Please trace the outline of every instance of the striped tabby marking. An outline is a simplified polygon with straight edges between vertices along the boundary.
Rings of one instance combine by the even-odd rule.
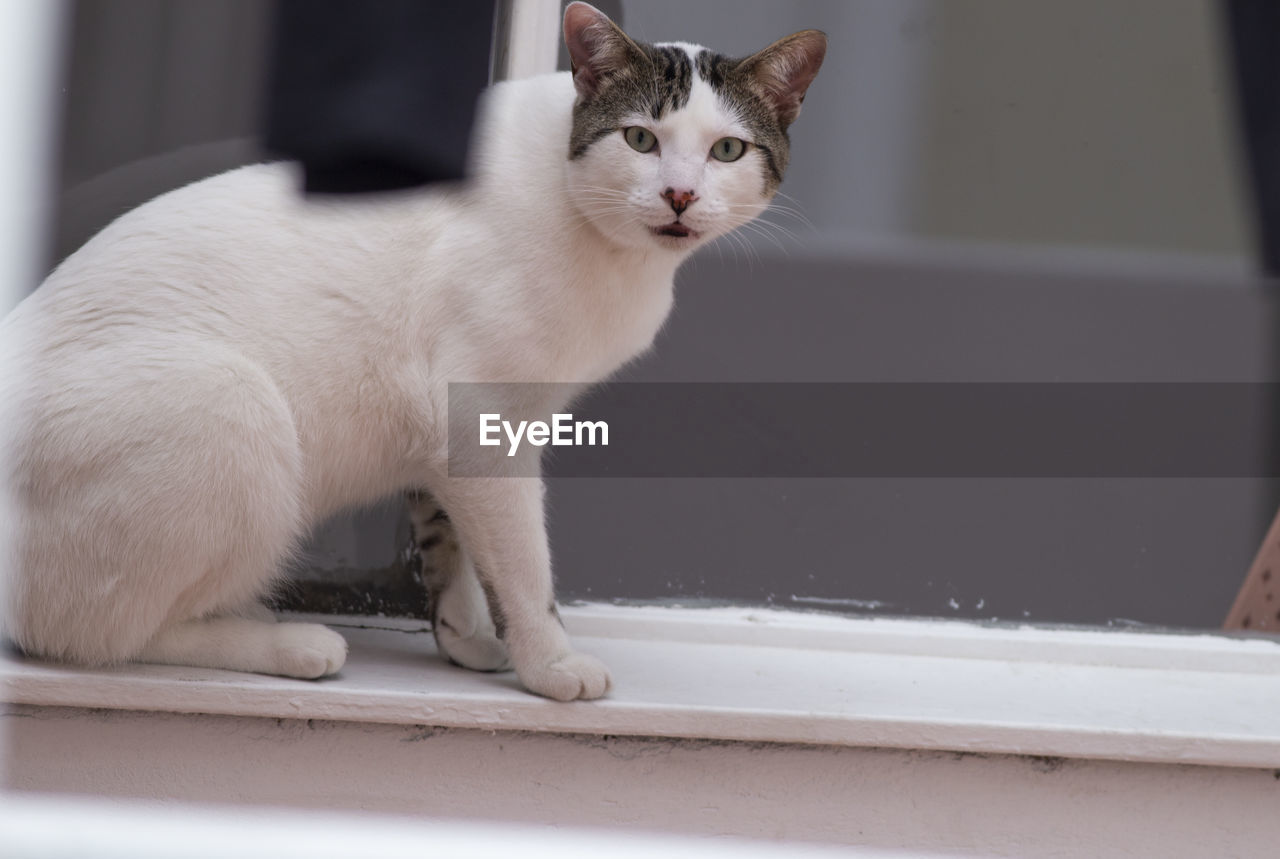
[[[409,503],[411,538],[419,556],[423,581],[427,594],[428,616],[434,629],[442,623],[439,614],[440,596],[459,570],[462,559],[459,545],[454,528],[447,514],[430,493],[423,491],[406,493]]]
[[[491,580],[485,572],[477,566],[476,571],[480,585],[485,595],[489,610],[490,616],[495,628],[495,634],[499,640],[504,640],[507,626],[506,617]]]

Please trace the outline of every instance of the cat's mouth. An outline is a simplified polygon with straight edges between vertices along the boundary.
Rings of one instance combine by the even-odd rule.
[[[684,224],[677,221],[658,227],[652,227],[651,231],[657,235],[679,238],[697,238],[699,234]]]

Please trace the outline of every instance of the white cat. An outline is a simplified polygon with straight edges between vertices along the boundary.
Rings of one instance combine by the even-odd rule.
[[[354,202],[304,202],[289,167],[250,166],[168,193],[116,220],[66,261],[3,322],[1,462],[17,513],[0,523],[7,581],[0,619],[2,633],[31,656],[91,665],[139,660],[313,678],[339,671],[347,651],[342,637],[321,625],[277,622],[258,604],[307,530],[338,510],[411,489],[418,540],[453,551],[430,583],[438,639],[447,656],[475,668],[513,667],[528,690],[557,699],[597,698],[611,686],[605,666],[573,650],[556,614],[539,479],[448,477],[446,395],[449,381],[594,383],[648,348],[671,307],[674,271],[693,249],[753,219],[768,205],[789,159],[786,131],[821,63],[827,40],[817,30],[797,33],[744,60],[731,60],[690,44],[637,44],[594,8],[577,2],[565,11],[564,29],[575,71],[498,85],[485,97],[473,147],[473,180],[465,186]]]

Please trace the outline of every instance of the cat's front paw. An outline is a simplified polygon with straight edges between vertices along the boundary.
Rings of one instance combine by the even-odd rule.
[[[306,623],[280,623],[271,629],[275,642],[275,670],[271,672],[279,675],[304,679],[315,679],[336,673],[345,663],[348,647],[344,637],[322,625]]]
[[[610,690],[612,684],[608,670],[600,660],[582,653],[570,652],[548,663],[529,668],[517,667],[517,673],[522,683],[531,692],[560,701],[583,700],[600,698]]]

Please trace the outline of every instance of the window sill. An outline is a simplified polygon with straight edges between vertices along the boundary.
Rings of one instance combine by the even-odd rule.
[[[895,748],[1269,768],[1280,767],[1280,641],[1219,636],[993,627],[946,621],[843,618],[765,610],[589,606],[565,607],[563,617],[578,646],[610,664],[616,688],[603,702],[558,704],[523,693],[513,674],[484,675],[457,669],[435,658],[432,637],[421,622],[373,618],[323,617],[351,641],[350,660],[337,678],[311,682],[202,669],[141,665],[91,671],[10,659],[0,665],[0,696],[14,704],[460,727],[492,730],[598,734]]]

